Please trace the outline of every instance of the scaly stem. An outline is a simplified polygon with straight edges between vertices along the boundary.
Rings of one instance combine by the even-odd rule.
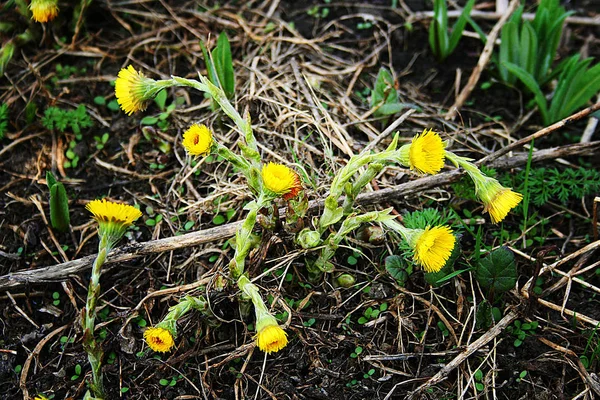
[[[94,337],[95,319],[97,314],[96,309],[97,301],[100,294],[100,286],[99,281],[101,274],[101,268],[112,245],[107,235],[100,235],[99,252],[93,264],[85,309],[82,316],[83,340],[83,344],[84,348],[88,354],[88,358],[92,371],[92,381],[90,388],[96,398],[100,399],[104,398],[103,382],[103,378],[101,370],[101,363],[103,355],[102,349],[98,344]]]
[[[246,205],[245,209],[247,209],[248,213],[245,220],[236,233],[236,247],[234,257],[229,265],[231,277],[236,280],[244,273],[245,260],[253,244],[252,236],[252,232],[256,223],[258,212],[260,209],[269,203],[269,199],[265,198],[263,194],[256,200]]]

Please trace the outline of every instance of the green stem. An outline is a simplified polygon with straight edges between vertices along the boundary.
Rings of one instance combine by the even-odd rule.
[[[236,247],[234,257],[230,263],[230,273],[233,279],[237,280],[244,273],[245,260],[253,244],[252,236],[252,232],[256,223],[258,211],[268,203],[268,199],[262,195],[256,200],[246,205],[246,209],[248,209],[248,213],[243,223],[237,231],[236,234]]]
[[[82,324],[83,332],[83,344],[84,348],[88,354],[88,358],[92,371],[92,382],[90,386],[95,398],[104,399],[103,378],[101,368],[101,363],[103,355],[102,349],[95,339],[94,335],[97,301],[101,290],[99,282],[101,274],[101,268],[112,245],[107,235],[100,235],[99,252],[93,264],[92,269],[85,309],[83,312]]]

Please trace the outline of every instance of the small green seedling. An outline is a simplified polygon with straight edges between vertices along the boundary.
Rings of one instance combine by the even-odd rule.
[[[79,379],[80,376],[82,371],[82,368],[80,364],[77,364],[74,369],[74,373],[71,377],[72,382],[73,381]]]
[[[474,375],[475,383],[475,387],[478,392],[482,392],[483,391],[485,387],[483,383],[483,372],[479,369],[477,370],[476,370]]]
[[[352,358],[356,358],[363,352],[363,348],[359,346],[357,346],[354,351],[350,356]]]
[[[535,334],[539,324],[536,320],[530,323],[523,323],[519,320],[515,320],[511,326],[507,327],[507,331],[512,335],[516,337],[513,343],[514,347],[518,347],[522,345],[527,336],[531,336]]]

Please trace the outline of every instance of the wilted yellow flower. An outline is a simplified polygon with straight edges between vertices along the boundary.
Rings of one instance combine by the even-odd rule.
[[[286,346],[288,342],[286,333],[280,326],[276,324],[274,325],[268,325],[261,329],[256,336],[256,341],[259,349],[266,353],[271,354],[269,353],[277,352],[282,349]]]
[[[455,237],[449,227],[443,226],[438,226],[431,228],[427,228],[415,238],[412,244],[414,249],[414,260],[425,269],[426,272],[437,272],[441,270],[449,258],[455,245]]]
[[[514,192],[510,189],[502,186],[496,179],[482,175],[473,178],[476,189],[476,195],[480,198],[484,205],[484,211],[489,212],[492,222],[497,223],[503,220],[512,208],[516,207],[521,201],[523,196],[520,193]]]
[[[421,173],[432,174],[438,173],[444,167],[445,153],[445,146],[439,134],[430,129],[425,129],[422,133],[415,136],[408,148],[408,165],[411,170],[415,170]],[[400,151],[405,153],[405,145]]]
[[[279,196],[281,196],[285,199],[289,199],[297,196],[301,189],[301,185],[299,177],[294,171],[285,165],[270,162],[262,167],[262,173],[261,173],[265,189]]]
[[[128,115],[138,111],[142,111],[146,109],[148,100],[152,98],[155,93],[153,93],[154,85],[155,81],[144,76],[142,72],[136,71],[134,67],[130,65],[127,68],[121,69],[115,83],[115,94],[118,102],[124,112]]]
[[[32,18],[37,22],[44,23],[52,20],[58,15],[59,9],[57,3],[59,2],[56,0],[31,0],[31,3],[29,7],[33,14]]]
[[[144,338],[148,345],[153,351],[158,352],[169,352],[174,345],[174,340],[173,336],[169,330],[159,327],[152,327],[147,329],[144,333]]]
[[[93,214],[93,219],[97,221],[99,225],[99,235],[107,235],[111,241],[115,242],[121,238],[125,231],[133,222],[143,215],[139,210],[132,206],[123,204],[115,203],[103,199],[101,200],[93,200],[86,205],[86,209]]]
[[[182,143],[187,152],[191,155],[196,156],[204,156],[209,154],[213,145],[213,137],[211,132],[207,126],[194,124],[184,133]]]

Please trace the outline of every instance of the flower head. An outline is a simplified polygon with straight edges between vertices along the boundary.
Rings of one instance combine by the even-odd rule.
[[[270,162],[263,166],[261,173],[265,189],[287,200],[296,197],[302,188],[298,174],[285,165]]]
[[[130,65],[127,68],[121,69],[115,83],[115,92],[117,100],[122,109],[128,116],[135,112],[145,110],[147,106],[147,102],[154,96],[156,91],[154,85],[155,81],[144,76],[142,72],[136,71],[134,67]]]
[[[440,136],[432,130],[425,129],[421,134],[417,134],[409,145],[401,146],[400,151],[402,164],[409,166],[411,170],[415,170],[420,173],[431,174],[436,174],[443,168],[445,160],[445,145]]]
[[[279,326],[276,318],[270,313],[261,297],[257,287],[252,283],[249,280],[245,275],[241,275],[238,281],[238,285],[243,294],[250,298],[254,306],[256,321],[256,328],[257,334],[255,338],[259,349],[267,353],[277,352],[285,347],[288,342],[286,332]]]
[[[256,341],[259,348],[262,351],[269,354],[273,352],[277,352],[282,349],[286,346],[288,342],[286,333],[279,325],[275,323],[274,325],[268,325],[264,327],[260,330],[256,336]]]
[[[169,330],[159,327],[152,327],[147,329],[144,333],[144,338],[148,345],[153,351],[158,352],[169,352],[174,345],[174,339],[172,334]]]
[[[473,178],[475,185],[477,195],[484,204],[484,211],[488,212],[493,223],[501,222],[505,218],[509,211],[518,205],[521,201],[523,197],[520,193],[514,192],[510,189],[502,186],[496,179],[484,175],[476,176],[470,174]]]
[[[194,124],[184,133],[182,143],[187,152],[191,155],[196,156],[204,156],[209,154],[214,143],[212,133],[207,126]]]
[[[43,23],[48,22],[52,20],[58,15],[59,9],[57,4],[58,0],[31,0],[31,3],[29,7],[32,12],[32,18],[37,22]]]
[[[139,210],[132,206],[123,204],[115,203],[103,199],[101,200],[94,200],[86,205],[86,209],[92,213],[93,219],[97,221],[99,225],[99,234],[108,236],[110,242],[116,242],[121,238],[125,231],[133,222],[143,215]]]
[[[425,269],[426,272],[438,272],[443,268],[450,256],[454,248],[455,242],[455,237],[452,233],[451,229],[445,226],[438,226],[431,228],[427,228],[424,230],[417,230],[418,233],[410,243],[414,250],[414,260]]]
[[[43,394],[37,394],[34,398],[34,400],[49,400],[48,397],[47,397]]]

